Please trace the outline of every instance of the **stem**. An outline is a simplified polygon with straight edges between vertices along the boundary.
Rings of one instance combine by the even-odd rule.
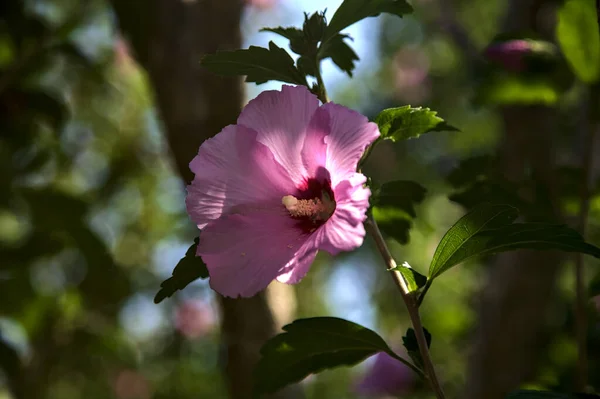
[[[439,399],[445,399],[445,395],[439,382],[432,362],[430,356],[428,347],[418,309],[416,298],[410,294],[407,284],[400,272],[396,271],[390,271],[395,283],[399,289],[408,311],[415,333],[421,356],[423,361],[424,371],[431,388]],[[391,254],[374,218],[370,215],[366,223],[366,227],[374,239],[378,249],[382,256],[386,264],[388,270],[395,268],[397,265]]]
[[[320,65],[318,61],[317,60],[316,71],[316,75],[317,83],[319,90],[317,94],[317,96],[321,101],[324,104],[328,102],[329,102],[329,100],[324,82],[321,73]]]

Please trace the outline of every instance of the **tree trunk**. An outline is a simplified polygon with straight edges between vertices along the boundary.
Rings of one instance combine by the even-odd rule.
[[[549,312],[554,304],[557,274],[564,257],[561,253],[528,251],[521,251],[499,256],[489,273],[487,282],[480,296],[479,325],[475,335],[473,353],[470,359],[465,397],[469,399],[503,399],[508,393],[536,376],[541,355],[547,350],[552,335],[549,328]],[[527,195],[538,207],[546,218],[556,221],[561,219],[557,199],[554,175],[554,140],[556,136],[557,114],[555,108],[540,106],[512,106],[501,109],[505,130],[505,140],[501,153],[505,177],[514,181],[529,178],[533,189]],[[543,34],[549,33],[546,25],[547,7],[551,1],[539,0],[511,0],[504,27],[506,32],[536,31]]]
[[[133,47],[137,59],[146,70],[155,93],[159,112],[164,125],[167,140],[178,171],[184,181],[189,182],[193,176],[188,166],[202,142],[216,134],[225,126],[235,122],[243,104],[243,87],[241,78],[219,77],[202,69],[199,62],[203,54],[240,48],[241,44],[240,21],[242,6],[241,0],[112,0],[121,29]],[[264,292],[248,299],[229,299],[219,296],[222,313],[222,334],[226,356],[225,372],[231,398],[244,399],[250,397],[253,370],[258,359],[260,346],[277,331],[267,297]],[[281,392],[277,397],[298,397],[298,388]],[[293,291],[288,290],[288,295],[293,295]]]

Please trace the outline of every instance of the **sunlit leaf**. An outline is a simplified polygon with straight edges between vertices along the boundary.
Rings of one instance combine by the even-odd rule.
[[[381,133],[382,137],[394,141],[415,138],[425,133],[437,131],[457,131],[458,129],[449,125],[441,118],[437,116],[437,112],[433,111],[428,108],[414,107],[407,105],[396,108],[391,108],[383,110],[375,119]]]
[[[414,366],[394,353],[380,336],[375,332],[364,327],[346,320],[332,317],[317,317],[297,320],[290,324],[283,327],[284,333],[278,335],[268,341],[261,350],[261,357],[256,370],[255,388],[258,393],[268,393],[275,392],[289,384],[297,382],[311,374],[335,367],[354,365],[379,352],[384,352],[407,365],[417,372]]]
[[[405,0],[345,0],[336,11],[327,28],[323,41],[327,41],[333,37],[338,33],[347,27],[365,18],[377,16],[382,13],[389,13],[401,17],[407,14],[412,13],[413,9]]]
[[[600,74],[600,32],[598,24],[597,13],[594,0],[566,0],[558,12],[558,20],[556,32],[558,42],[569,64],[579,79],[584,82],[591,83],[598,81]]]
[[[204,67],[217,74],[226,75],[246,75],[246,81],[260,84],[273,80],[302,85],[306,85],[306,81],[304,77],[294,65],[294,61],[288,53],[271,41],[268,49],[266,48],[251,46],[247,49],[231,51],[222,51],[212,54],[204,56],[201,63]]]
[[[435,278],[452,267],[466,260],[476,256],[496,253],[519,249],[552,250],[560,250],[570,252],[578,252],[600,257],[600,249],[584,241],[580,234],[567,226],[542,223],[524,223],[512,224],[518,215],[517,209],[508,205],[484,204],[475,208],[463,217],[449,229],[440,242],[434,254],[429,271],[430,280]]]
[[[403,344],[414,363],[419,368],[423,369],[423,362],[415,332],[413,328],[409,328],[405,336],[403,336]],[[425,337],[427,344],[428,349],[431,345],[432,336],[427,329],[423,328]]]
[[[403,264],[395,267],[389,271],[397,271],[401,273],[405,280],[408,286],[409,292],[414,292],[425,286],[427,282],[427,278],[416,271],[405,261]]]
[[[168,297],[171,297],[177,290],[182,290],[194,281],[201,278],[203,279],[209,277],[208,271],[206,265],[199,256],[196,256],[196,252],[199,241],[199,238],[196,238],[194,243],[186,252],[185,256],[178,263],[174,269],[172,277],[161,283],[161,288],[154,298],[154,303],[159,303]]]

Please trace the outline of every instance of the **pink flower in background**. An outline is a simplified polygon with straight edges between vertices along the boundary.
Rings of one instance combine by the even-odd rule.
[[[527,54],[532,52],[532,46],[530,42],[526,40],[512,40],[509,41],[493,44],[487,47],[484,54],[487,59],[503,66],[509,71],[518,72],[525,68],[524,56]]]
[[[379,352],[375,357],[375,362],[356,387],[356,391],[361,395],[380,397],[388,395],[396,397],[410,393],[413,387],[415,380],[415,373],[408,367],[384,352]]]
[[[204,336],[210,332],[214,327],[216,320],[215,314],[211,307],[207,304],[199,301],[186,301],[177,307],[176,310],[174,323],[177,330],[184,336],[190,339],[194,339]]]
[[[189,166],[196,176],[187,189],[186,206],[191,219],[202,229],[197,254],[202,257],[209,270],[211,287],[223,295],[231,297],[249,297],[264,289],[273,279],[290,284],[297,283],[305,276],[319,249],[335,254],[355,249],[362,244],[365,233],[363,223],[369,203],[370,189],[363,187],[367,177],[356,172],[357,164],[366,147],[380,135],[377,125],[369,122],[363,115],[334,103],[319,105],[319,100],[304,87],[284,86],[281,91],[265,91],[244,108],[236,124],[225,127],[218,135],[204,142]]]
[[[430,63],[429,58],[425,52],[418,48],[402,48],[394,57],[393,67],[394,79],[394,84],[398,97],[405,101],[412,103],[416,103],[424,101],[430,93],[430,85],[429,78]]]

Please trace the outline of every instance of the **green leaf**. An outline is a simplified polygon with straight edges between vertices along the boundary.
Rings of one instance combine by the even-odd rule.
[[[507,395],[506,399],[589,399],[600,398],[598,395],[575,393],[562,393],[546,391],[526,390],[518,390]]]
[[[266,31],[270,32],[275,33],[290,40],[303,39],[304,35],[302,30],[294,27],[278,27],[274,28],[264,28],[259,31],[261,32]]]
[[[352,40],[350,36],[341,34],[338,34],[322,45],[319,51],[319,59],[331,58],[334,63],[343,71],[347,73],[352,78],[352,73],[355,67],[355,61],[359,61],[359,58],[352,48],[343,40],[347,38]]]
[[[196,238],[193,245],[187,250],[185,256],[178,263],[174,269],[172,277],[161,283],[161,288],[154,298],[154,302],[157,304],[164,300],[165,298],[170,297],[178,290],[183,290],[187,285],[200,278],[204,279],[209,277],[208,271],[206,265],[199,256],[196,256],[196,252],[199,241],[199,238]]]
[[[395,354],[378,334],[371,330],[346,320],[332,317],[317,317],[296,320],[292,323],[283,327],[284,333],[278,335],[267,341],[261,350],[261,357],[256,369],[255,390],[259,393],[270,393],[275,392],[287,385],[300,381],[310,374],[334,367],[354,365],[379,352],[384,352],[402,362],[420,374],[422,373],[406,360]]]
[[[580,234],[567,226],[542,223],[525,223],[511,224],[518,216],[517,208],[507,205],[484,204],[475,208],[463,217],[445,234],[436,250],[429,270],[430,280],[438,276],[455,265],[475,256],[502,252],[519,249],[556,250],[585,253],[600,258],[600,249],[584,241]]]
[[[558,42],[569,64],[574,72],[580,80],[586,83],[595,83],[600,77],[600,34],[597,17],[597,13],[594,0],[566,0],[558,13],[558,20],[556,32]]]
[[[333,37],[338,33],[347,27],[367,17],[375,17],[382,13],[389,13],[401,17],[406,14],[412,13],[413,9],[405,0],[345,0],[336,11],[327,28],[325,34],[323,41],[327,41]]]
[[[458,131],[458,129],[449,125],[441,118],[437,116],[437,112],[433,111],[428,108],[416,107],[414,108],[408,105],[403,107],[385,109],[375,118],[375,122],[379,127],[382,137],[394,141],[415,138],[425,133],[436,131]]]
[[[500,105],[515,105],[513,104],[526,105],[537,104],[552,105],[556,104],[562,93],[565,85],[560,81],[555,79],[551,76],[520,76],[504,74],[492,74],[486,81],[479,85],[475,96],[473,100],[475,104]]]
[[[403,344],[412,360],[419,368],[423,369],[423,361],[420,352],[415,332],[413,328],[409,328],[405,336],[403,336]],[[432,336],[427,329],[423,328],[425,337],[427,344],[428,349],[431,345]]]
[[[246,75],[246,82],[254,82],[259,84],[274,80],[301,85],[306,85],[306,81],[304,77],[294,65],[294,61],[288,53],[271,41],[268,49],[266,48],[251,46],[247,49],[231,51],[223,51],[204,56],[201,62],[203,66],[215,73],[222,75]]]
[[[315,44],[322,40],[324,34],[327,27],[327,22],[325,16],[325,12],[316,12],[309,16],[306,12],[305,15],[305,20],[303,26],[303,31],[306,38],[308,42]]]
[[[299,55],[305,54],[309,47],[305,40],[304,32],[298,28],[292,27],[278,27],[274,28],[264,28],[259,31],[266,31],[275,33],[290,40],[290,47],[293,52]]]
[[[416,216],[415,205],[423,201],[425,197],[426,189],[421,186],[417,183],[410,181],[393,181],[382,185],[379,189],[374,190],[372,198],[373,211],[373,216],[383,232],[403,244],[408,242],[410,229],[412,220]]]
[[[403,264],[388,270],[393,271],[397,271],[401,273],[407,283],[409,289],[409,293],[415,292],[424,287],[427,282],[427,278],[414,270],[406,261]]]

